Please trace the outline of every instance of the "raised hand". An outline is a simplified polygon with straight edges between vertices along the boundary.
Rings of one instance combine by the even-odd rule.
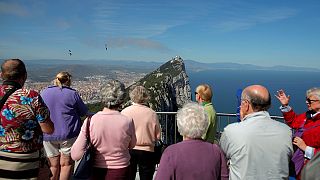
[[[276,95],[275,95],[280,102],[282,106],[287,106],[289,103],[290,99],[290,95],[286,95],[284,90],[280,89],[281,90],[278,90]]]

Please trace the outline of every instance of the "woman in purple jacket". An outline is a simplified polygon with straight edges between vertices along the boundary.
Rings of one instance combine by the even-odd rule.
[[[41,96],[48,107],[50,111],[50,117],[54,124],[55,130],[53,134],[44,134],[44,142],[43,142],[45,151],[50,163],[50,169],[53,175],[51,179],[69,179],[73,162],[70,156],[71,148],[78,135],[80,132],[81,125],[81,121],[80,117],[86,115],[88,111],[86,106],[79,95],[76,90],[70,88],[71,82],[71,75],[67,72],[60,72],[56,75],[56,79],[54,81],[54,86],[48,87],[41,92]]]
[[[225,157],[221,149],[215,144],[209,143],[201,139],[202,135],[205,133],[209,123],[208,119],[203,107],[195,103],[187,103],[182,109],[178,111],[177,118],[177,122],[178,130],[183,137],[183,141],[169,146],[164,152],[161,158],[159,167],[156,176],[156,180],[195,180],[199,179],[204,180],[221,180],[219,179],[228,180],[228,171]]]

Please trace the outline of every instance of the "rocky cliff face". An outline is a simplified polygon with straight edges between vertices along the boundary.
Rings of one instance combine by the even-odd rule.
[[[127,88],[129,89],[137,85],[142,85],[150,91],[151,99],[148,106],[157,112],[176,112],[180,108],[187,102],[191,100],[191,88],[189,83],[189,79],[186,73],[184,61],[181,57],[177,56],[161,66],[157,69],[129,87]],[[159,114],[159,120],[161,125],[162,131],[162,136],[164,141],[169,144],[175,143],[175,139],[181,140],[178,134],[175,119],[176,121],[175,114],[167,115]],[[128,96],[126,105],[130,104],[129,98]]]
[[[191,89],[189,83],[189,79],[186,73],[183,59],[181,57],[177,56],[161,66],[160,67],[129,87],[129,89],[137,85],[142,85],[150,91],[151,99],[148,105],[153,109],[158,112],[175,112],[187,102],[191,100]]]

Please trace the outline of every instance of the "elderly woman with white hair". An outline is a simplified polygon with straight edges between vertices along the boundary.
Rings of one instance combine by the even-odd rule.
[[[116,80],[110,80],[101,90],[101,96],[104,106],[103,110],[98,112],[92,116],[89,129],[91,142],[94,147],[95,151],[93,170],[92,177],[89,179],[115,179],[124,180],[128,179],[130,159],[129,149],[134,147],[136,143],[136,139],[134,125],[132,119],[129,118],[121,114],[118,110],[125,98],[125,89],[124,84]],[[80,134],[74,145],[72,146],[71,153],[72,159],[79,160],[84,153],[86,138],[86,119],[82,126]]]
[[[191,102],[186,104],[183,108],[178,111],[177,118],[177,122],[178,130],[183,137],[183,141],[169,146],[164,152],[161,158],[160,164],[156,176],[156,180],[168,180],[172,179],[179,180],[194,180],[198,179],[207,180],[228,179],[228,171],[225,157],[221,149],[215,144],[208,143],[201,138],[206,131],[209,123],[207,115],[203,107],[196,103]]]
[[[130,179],[133,180],[135,179],[137,170],[137,165],[139,168],[139,175],[140,179],[145,180],[152,180],[155,169],[155,162],[154,149],[155,141],[160,140],[160,131],[161,133],[158,117],[155,111],[148,107],[148,102],[150,97],[147,89],[142,86],[136,86],[130,93],[130,98],[133,103],[132,105],[124,109],[123,109],[121,113],[133,119],[134,123],[137,140],[136,146],[130,151],[131,158],[130,163]]]

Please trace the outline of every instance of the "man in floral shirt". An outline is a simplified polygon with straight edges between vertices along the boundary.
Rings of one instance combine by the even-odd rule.
[[[10,90],[14,88],[16,89],[1,106],[0,117],[0,178],[17,179],[32,179],[37,178],[39,169],[39,156],[42,143],[43,132],[48,134],[53,133],[54,129],[53,123],[50,119],[50,115],[48,109],[37,92],[33,90],[29,90],[22,87],[26,81],[27,75],[26,69],[24,63],[18,59],[9,59],[2,62],[0,75],[3,80],[3,83],[0,87],[0,99],[2,99]]]

